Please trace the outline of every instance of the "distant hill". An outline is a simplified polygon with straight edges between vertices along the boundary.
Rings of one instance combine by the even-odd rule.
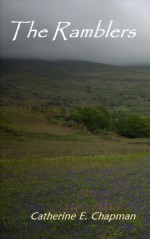
[[[149,91],[150,87],[150,66],[145,66],[123,67],[97,63],[81,61],[56,61],[52,62],[48,61],[30,60],[21,60],[3,59],[1,62],[1,75],[0,79],[1,95],[1,105],[7,105],[28,106],[26,107],[34,106],[48,108],[54,106],[62,106],[69,107],[83,105],[100,105],[104,106],[111,111],[127,111],[137,113],[143,115],[150,115],[150,95]]]

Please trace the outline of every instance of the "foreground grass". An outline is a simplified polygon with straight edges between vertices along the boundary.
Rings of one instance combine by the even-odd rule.
[[[30,157],[20,160],[14,159],[1,161],[2,173],[1,177],[2,183],[2,193],[1,197],[2,211],[2,238],[42,239],[62,239],[73,239],[78,238],[85,239],[120,239],[118,238],[128,239],[132,238],[139,239],[147,239],[149,236],[149,215],[148,200],[150,195],[149,186],[149,164],[150,154],[145,153],[133,154],[106,156],[84,157],[59,157],[55,158],[43,157]],[[101,211],[104,213],[133,213],[138,215],[136,221],[114,221],[110,222],[104,221],[94,221],[90,220],[84,221],[33,221],[29,218],[34,211],[57,213],[63,213],[63,212],[79,214],[84,211],[89,215],[96,211]]]

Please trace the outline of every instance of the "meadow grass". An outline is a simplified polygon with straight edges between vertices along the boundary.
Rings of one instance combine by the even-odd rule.
[[[2,176],[1,174],[2,188],[1,202],[2,226],[2,238],[12,238],[33,239],[37,238],[44,239],[63,239],[87,238],[90,239],[94,238],[99,239],[119,239],[117,238],[128,239],[132,238],[139,239],[147,239],[149,235],[149,192],[149,165],[150,153],[138,153],[140,154],[112,155],[104,155],[92,157],[59,157],[55,158],[49,157],[25,157],[20,160],[15,159],[3,160],[1,162]],[[87,221],[32,221],[30,217],[32,213],[37,211],[40,212],[63,213],[63,212],[79,214],[84,211],[89,215],[96,211],[100,211],[104,213],[126,213],[137,214],[136,221],[114,221],[110,222],[104,221],[93,221],[89,217]]]

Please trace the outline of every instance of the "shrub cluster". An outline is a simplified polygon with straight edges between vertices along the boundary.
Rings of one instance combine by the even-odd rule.
[[[101,129],[105,129],[109,128],[110,123],[110,119],[109,114],[105,109],[101,108],[95,108],[88,106],[84,106],[86,107],[82,107],[78,108],[70,114],[70,119],[82,124],[86,127],[89,132],[95,133],[99,130]]]
[[[139,116],[135,115],[129,115],[127,116],[122,118],[117,121],[116,126],[116,131],[121,135],[126,137],[133,138],[148,137],[150,132],[150,129],[147,123],[144,119]]]
[[[101,107],[83,106],[85,107],[79,107],[74,110],[71,111],[64,108],[60,108],[54,109],[49,112],[49,118],[52,118],[56,120],[60,120],[67,123],[68,126],[72,127],[85,129],[92,133],[96,133],[102,130],[110,130],[116,132],[120,135],[126,137],[132,138],[136,138],[149,137],[150,133],[150,119],[148,118],[145,119],[139,116],[135,115],[127,115],[123,112],[113,112],[110,117],[110,115],[108,111],[105,108]]]

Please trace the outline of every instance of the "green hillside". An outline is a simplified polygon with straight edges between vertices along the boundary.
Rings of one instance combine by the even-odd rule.
[[[29,107],[40,107],[46,109],[55,106],[63,106],[68,107],[86,105],[101,105],[105,107],[110,111],[123,111],[135,113],[143,115],[149,115],[150,99],[150,95],[149,91],[150,85],[150,67],[146,66],[140,67],[122,67],[103,64],[80,61],[57,61],[53,62],[33,60],[5,60],[1,60],[1,75],[0,79],[1,93],[1,106],[11,105]]]
[[[150,117],[144,117],[150,115],[149,107],[150,101],[149,87],[150,67],[120,67],[80,61],[60,61],[52,62],[21,60],[2,60],[1,65],[1,102],[0,135],[1,153],[0,157],[2,192],[0,196],[1,208],[1,238],[44,239],[73,239],[77,238],[86,239],[96,238],[103,239],[129,239],[138,238],[147,239],[149,235],[149,182],[149,160],[150,156],[149,149],[150,143],[149,138],[127,138],[117,134],[115,126],[118,121],[127,118],[123,112],[141,114],[140,121],[150,123]],[[84,108],[101,115],[101,119],[108,120],[110,126],[91,133],[82,122],[73,120],[67,116],[75,115],[79,116]],[[73,221],[59,221],[51,220],[39,221],[31,219],[31,214],[37,212],[44,213],[50,212],[54,214],[67,213],[76,214],[77,218]],[[108,215],[123,215],[136,214],[136,220],[93,220],[91,216],[96,212],[101,212]],[[80,213],[86,211],[87,220],[82,221],[78,220]],[[134,129],[141,129],[139,122],[134,120]],[[76,109],[75,106],[91,105],[93,107],[83,107]]]

